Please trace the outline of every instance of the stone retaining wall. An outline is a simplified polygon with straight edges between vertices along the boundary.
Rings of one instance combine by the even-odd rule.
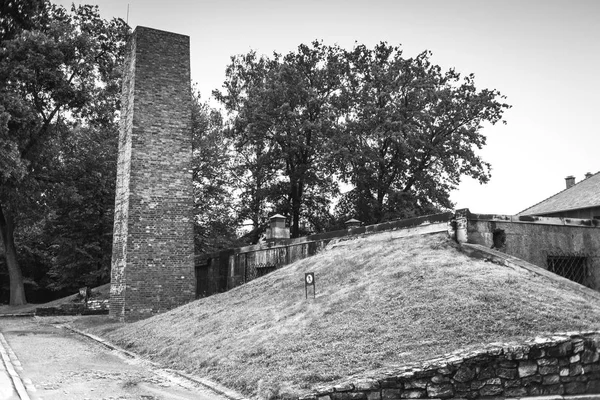
[[[553,395],[567,395],[600,393],[600,332],[579,332],[554,335],[550,337],[538,338],[519,344],[491,344],[479,351],[453,353],[447,356],[415,365],[409,365],[399,370],[382,373],[380,377],[368,377],[356,378],[335,386],[317,388],[314,392],[301,397],[304,400],[348,400],[352,399],[371,400],[415,399],[428,398],[462,398],[515,397]]]
[[[37,307],[35,311],[35,315],[40,316],[60,316],[83,315],[100,315],[109,313],[109,300],[89,300],[88,302],[68,303],[57,306],[49,307]]]

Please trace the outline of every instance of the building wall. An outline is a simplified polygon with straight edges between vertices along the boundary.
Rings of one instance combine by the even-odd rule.
[[[139,26],[131,37],[124,72],[122,100],[122,121],[120,129],[117,186],[111,282],[110,316],[122,320],[132,320],[147,317],[173,308],[194,299],[194,255],[192,214],[193,204],[191,165],[191,105],[189,37]]]
[[[196,257],[195,261],[196,281],[196,298],[199,298],[226,291],[228,287],[229,258],[233,251],[231,250],[224,250],[224,251],[212,253],[208,255],[201,255]]]
[[[593,289],[600,290],[600,221],[596,220],[563,219],[559,218],[481,214],[473,214],[466,209],[453,212],[373,225],[291,239],[281,239],[198,257],[195,265],[199,280],[198,285],[203,287],[202,293],[196,294],[201,297],[230,289],[246,282],[254,277],[262,275],[261,271],[253,271],[251,269],[276,268],[315,254],[333,241],[351,239],[360,235],[388,231],[393,236],[398,237],[439,232],[446,230],[461,243],[465,241],[496,249],[546,269],[548,255],[575,254],[586,255],[588,259],[586,284]],[[205,278],[208,282],[202,283]]]
[[[567,254],[588,254],[588,286],[596,290],[600,290],[600,223],[592,220],[583,220],[542,217],[522,217],[473,214],[469,213],[467,217],[468,221],[467,231],[468,243],[473,243],[495,248],[508,254],[519,258],[546,269],[548,255]],[[505,236],[503,245],[494,242],[494,232],[496,232],[496,238],[501,235]]]

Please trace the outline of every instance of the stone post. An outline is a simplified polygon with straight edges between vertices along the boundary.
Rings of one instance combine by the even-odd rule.
[[[468,226],[468,221],[467,217],[469,213],[469,209],[461,209],[456,211],[455,215],[456,227],[455,231],[456,237],[456,241],[460,244],[468,242],[468,234],[467,230]]]
[[[347,221],[346,220],[345,225],[347,230],[349,230],[360,227],[361,223],[362,222],[356,219],[351,219]]]
[[[267,230],[266,239],[268,240],[283,239],[290,239],[290,228],[285,226],[286,218],[282,215],[276,214],[270,217],[270,226]]]

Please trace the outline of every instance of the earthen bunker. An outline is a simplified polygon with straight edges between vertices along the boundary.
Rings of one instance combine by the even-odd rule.
[[[122,102],[111,278],[110,315],[122,321],[143,318],[171,309],[194,299],[230,289],[296,260],[309,256],[337,238],[385,230],[398,231],[444,231],[449,222],[455,225],[457,242],[483,246],[519,258],[596,290],[600,289],[600,227],[597,221],[562,218],[473,214],[466,210],[364,227],[352,226],[345,230],[292,239],[285,235],[285,216],[274,216],[268,242],[197,257],[194,262],[193,221],[190,54],[189,37],[139,26],[130,38],[123,74]]]

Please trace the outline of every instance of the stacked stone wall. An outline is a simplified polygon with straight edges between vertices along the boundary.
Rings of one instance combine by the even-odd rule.
[[[571,333],[535,339],[519,344],[492,344],[478,351],[454,353],[444,357],[408,366],[398,370],[381,373],[379,377],[359,377],[337,385],[318,388],[311,393],[301,396],[302,400],[382,400],[436,398],[510,398],[530,396],[600,394],[600,332],[595,332]]]
[[[121,320],[132,320],[147,317],[173,308],[194,299],[195,293],[193,231],[192,213],[193,207],[191,160],[192,154],[189,37],[139,26],[130,38],[129,51],[124,70],[121,129],[120,133],[111,284],[110,315]]]
[[[86,302],[68,303],[56,306],[44,307],[37,307],[35,310],[35,315],[40,316],[88,315],[109,314],[109,300],[90,300]]]

